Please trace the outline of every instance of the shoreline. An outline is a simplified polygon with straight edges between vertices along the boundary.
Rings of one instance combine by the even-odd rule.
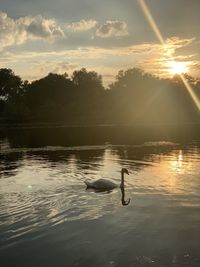
[[[4,123],[0,122],[0,128],[25,128],[29,129],[34,128],[85,128],[112,127],[123,127],[138,128],[161,127],[167,127],[171,126],[175,127],[188,126],[200,126],[200,122],[195,122],[175,123],[164,123],[166,122],[160,123],[161,122],[155,123],[135,123],[130,124],[110,123],[92,123],[80,124],[82,123],[76,124],[70,124],[62,122],[56,123],[43,122],[33,123]]]

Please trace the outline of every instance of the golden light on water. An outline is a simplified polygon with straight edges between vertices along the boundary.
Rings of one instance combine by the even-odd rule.
[[[168,67],[168,72],[173,75],[178,74],[182,74],[187,73],[189,69],[188,64],[187,62],[170,61],[169,61],[166,63],[167,69]]]
[[[172,170],[176,172],[176,173],[180,173],[184,171],[183,164],[183,157],[182,150],[180,150],[178,154],[171,162],[171,166]]]
[[[186,62],[176,62],[170,54],[169,52],[169,58],[168,62],[169,66],[169,72],[171,72],[173,74],[179,74],[187,90],[194,102],[199,111],[200,111],[200,100],[194,91],[192,87],[189,83],[187,79],[184,77],[183,73],[185,73],[189,70],[188,69]],[[145,2],[145,0],[138,0],[139,3],[143,11],[143,12],[149,23],[156,36],[160,42],[163,46],[163,47],[165,51],[167,46],[158,27],[148,7]]]

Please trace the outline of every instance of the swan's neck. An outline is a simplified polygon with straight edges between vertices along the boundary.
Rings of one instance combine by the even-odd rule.
[[[124,188],[124,174],[125,173],[121,172],[121,182],[120,187],[123,188]]]

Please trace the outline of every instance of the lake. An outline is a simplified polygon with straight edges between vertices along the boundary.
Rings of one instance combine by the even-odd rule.
[[[200,134],[199,127],[191,129],[191,125],[182,127],[168,126],[143,127],[137,128],[115,126],[111,127],[32,127],[0,129],[0,267],[16,266],[25,267],[45,267],[92,266],[111,267],[118,266],[195,267],[200,266],[200,252]],[[128,168],[129,176],[125,175],[125,189],[123,193],[120,188],[107,192],[96,192],[92,190],[87,190],[84,183],[85,179],[110,178],[120,184],[120,174],[121,168]]]

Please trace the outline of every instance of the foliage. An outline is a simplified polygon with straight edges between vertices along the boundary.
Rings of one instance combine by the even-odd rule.
[[[177,75],[172,79],[162,79],[145,72],[140,69],[134,68],[119,72],[114,82],[110,84],[107,90],[103,87],[102,78],[99,74],[93,71],[88,71],[84,68],[74,71],[70,78],[67,74],[59,75],[61,74],[50,73],[44,78],[31,82],[24,81],[10,69],[0,69],[0,114],[7,120],[11,122],[62,122],[70,124],[131,123],[174,123],[199,122],[200,117],[199,113],[181,78]],[[200,80],[185,74],[185,77],[193,88],[196,95],[200,98]]]
[[[23,91],[22,88],[23,83],[21,78],[18,76],[16,76],[12,70],[4,68],[5,69],[0,69],[0,96],[7,100],[14,99],[15,99],[19,96],[21,96]]]

